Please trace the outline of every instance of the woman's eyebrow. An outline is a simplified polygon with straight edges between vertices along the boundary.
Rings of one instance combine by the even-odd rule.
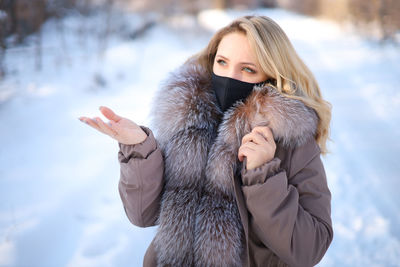
[[[239,64],[247,65],[251,65],[255,67],[257,67],[256,64],[249,62],[242,62]]]
[[[250,65],[252,66],[257,67],[257,65],[251,62],[240,62],[240,64],[245,65]],[[219,57],[220,58],[224,59],[224,60],[228,61],[230,60],[226,57],[220,54],[216,54],[215,58]]]
[[[230,60],[226,57],[222,55],[218,54],[217,53],[216,57],[219,57],[224,59],[225,60],[229,61]]]

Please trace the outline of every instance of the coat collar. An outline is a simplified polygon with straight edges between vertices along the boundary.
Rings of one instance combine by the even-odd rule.
[[[153,128],[156,132],[157,140],[162,144],[170,140],[173,135],[182,130],[193,127],[198,128],[217,128],[222,121],[220,128],[227,128],[231,138],[236,137],[235,148],[240,145],[241,137],[248,133],[256,126],[268,126],[272,130],[275,140],[285,147],[295,147],[303,144],[315,135],[317,130],[318,118],[315,111],[307,106],[301,101],[282,95],[272,85],[257,86],[249,97],[244,102],[240,102],[223,114],[217,106],[214,94],[211,90],[211,77],[199,64],[192,60],[187,62],[175,71],[171,73],[168,79],[164,82],[156,95],[151,114],[152,118]]]

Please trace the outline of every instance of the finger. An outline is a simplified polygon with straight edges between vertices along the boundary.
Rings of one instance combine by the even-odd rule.
[[[242,140],[242,144],[249,142],[254,142],[255,140],[255,133],[251,132],[249,133],[244,136],[243,136]]]
[[[238,157],[239,161],[241,161],[242,162],[246,156],[247,157],[251,152],[252,154],[253,150],[247,147],[243,146],[242,145],[239,149],[238,153]]]
[[[92,127],[93,128],[99,131],[102,131],[98,125],[97,122],[96,123],[93,119],[86,117],[81,117],[78,119]]]
[[[117,134],[117,132],[111,128],[110,124],[105,123],[103,120],[98,117],[95,118],[95,119],[100,128],[104,133],[109,135],[113,137]]]
[[[245,152],[244,152],[242,147],[240,147],[238,153],[238,158],[241,163],[243,161],[245,156],[246,156]]]
[[[260,145],[264,145],[268,144],[269,139],[268,139],[262,134],[258,132],[256,132],[255,135],[255,143]],[[274,138],[269,138],[272,139]]]
[[[240,161],[242,161],[244,156],[247,156],[247,153],[253,152],[255,147],[252,145],[256,145],[254,143],[248,142],[249,143],[242,144],[239,149],[238,152],[238,156]]]
[[[249,142],[253,141],[252,140],[252,136],[250,132],[249,134],[244,135],[242,139],[242,144]]]
[[[266,126],[265,127],[261,127],[259,126],[254,128],[253,128],[252,132],[255,132],[263,135],[265,139],[267,139],[269,141],[274,141],[274,139],[273,134],[270,128]]]
[[[102,106],[99,108],[101,112],[107,119],[117,122],[121,120],[123,118],[114,113],[111,109],[107,107]]]
[[[255,143],[259,145],[266,145],[268,142],[269,141],[265,139],[264,135],[261,134],[257,132],[253,132],[243,137],[242,141],[242,145],[244,143],[251,142]]]
[[[110,127],[110,126],[103,122],[100,118],[96,117],[95,119],[100,128],[104,133],[113,137],[115,137],[117,134],[117,132]]]
[[[247,148],[254,151],[258,149],[261,146],[253,142],[248,142],[243,144],[242,145],[241,147]]]

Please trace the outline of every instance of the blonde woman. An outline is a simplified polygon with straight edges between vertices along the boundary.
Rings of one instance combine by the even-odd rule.
[[[116,139],[120,145],[119,158],[121,169],[119,191],[128,217],[133,224],[142,227],[159,225],[157,233],[144,258],[144,266],[313,266],[319,262],[327,250],[333,237],[330,209],[331,197],[320,155],[326,151],[330,119],[330,104],[323,100],[316,80],[297,54],[282,29],[269,18],[261,16],[250,16],[237,19],[214,35],[207,47],[170,75],[158,93],[154,103],[152,130],[117,115],[107,107],[100,107],[101,111],[110,121],[106,124],[100,119],[80,118],[92,127]]]

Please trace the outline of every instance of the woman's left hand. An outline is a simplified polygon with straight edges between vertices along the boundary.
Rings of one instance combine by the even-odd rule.
[[[239,149],[238,154],[239,161],[243,161],[245,156],[247,159],[246,169],[249,170],[256,168],[268,162],[273,159],[275,154],[276,148],[276,144],[271,130],[267,127],[254,127],[250,134],[245,135],[242,139],[242,143]]]

